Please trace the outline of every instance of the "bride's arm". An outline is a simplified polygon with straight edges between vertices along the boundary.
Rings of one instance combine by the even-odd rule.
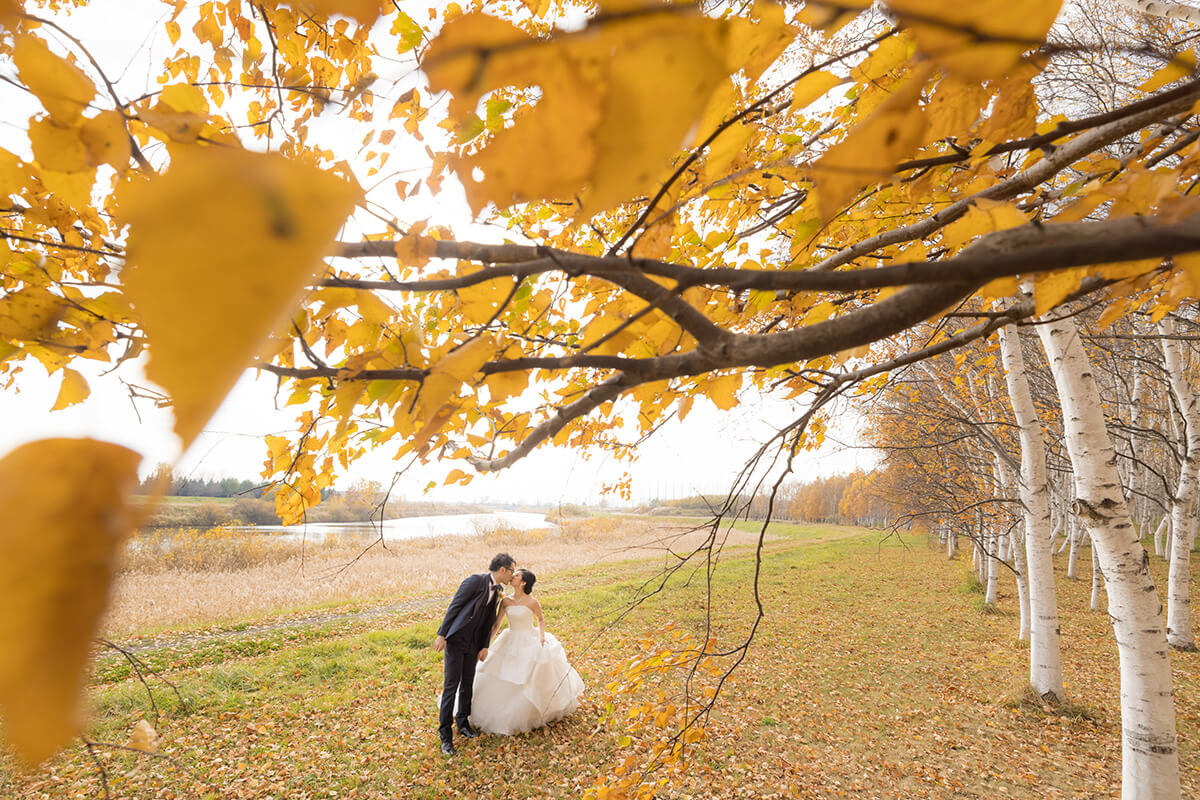
[[[541,645],[545,646],[545,627],[542,609],[539,602],[530,598],[532,602],[532,609],[538,621],[538,626],[541,643]]]
[[[489,639],[489,643],[495,638],[501,627],[507,613],[507,607],[510,601],[507,599],[502,599],[499,613],[490,633]]]

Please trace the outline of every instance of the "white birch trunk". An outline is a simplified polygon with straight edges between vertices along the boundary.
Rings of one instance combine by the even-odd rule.
[[[1065,524],[1065,534],[1063,542],[1055,553],[1060,554],[1070,546],[1077,527],[1077,522],[1072,518]]]
[[[1072,464],[1075,483],[1075,509],[1089,529],[1106,584],[1109,614],[1119,652],[1122,731],[1122,800],[1177,800],[1180,796],[1178,749],[1169,654],[1158,595],[1148,569],[1148,557],[1133,529],[1115,465],[1115,454],[1106,429],[1103,409],[1090,364],[1071,318],[1037,325],[1060,397],[1065,437]]]
[[[1103,579],[1099,564],[1096,546],[1092,545],[1091,550],[1092,556],[1091,560],[1092,564],[1092,589],[1090,601],[1090,608],[1093,612],[1101,610],[1101,602],[1103,583]]]
[[[1070,547],[1069,551],[1068,564],[1066,575],[1069,580],[1076,580],[1078,577],[1078,554],[1080,546],[1084,533],[1077,525],[1072,530],[1071,536],[1069,541]]]
[[[1200,478],[1200,399],[1187,380],[1185,358],[1179,341],[1169,338],[1161,339],[1165,365],[1172,393],[1175,397],[1182,420],[1184,457],[1175,494],[1171,506],[1171,545],[1167,597],[1167,641],[1173,647],[1184,650],[1196,650],[1190,615],[1190,554],[1194,541],[1197,524],[1196,503],[1198,482]],[[1169,314],[1159,322],[1159,330],[1166,338],[1175,335],[1175,325]]]
[[[1115,0],[1118,4],[1140,12],[1147,15],[1188,21],[1194,24],[1200,24],[1200,9],[1178,2],[1166,2],[1162,0]]]
[[[1011,563],[1016,584],[1019,612],[1018,641],[1029,641],[1030,621],[1030,610],[1026,564],[1023,537],[1019,524],[1011,527],[1011,534],[1001,536],[1006,545],[1002,550],[1005,560]],[[1008,497],[1014,495],[1013,488],[1020,495],[1018,481],[1012,470],[998,454],[994,454],[994,492],[997,497]]]
[[[1008,326],[1000,330],[1000,345],[1010,400],[1018,427],[1021,446],[1021,466],[1018,486],[1023,507],[1025,557],[1030,609],[1030,685],[1046,701],[1062,701],[1065,697],[1061,665],[1060,632],[1052,556],[1052,538],[1044,440],[1029,386],[1022,350],[1015,328]]]
[[[1156,529],[1154,536],[1155,555],[1166,558],[1165,541],[1165,535],[1169,522],[1169,515],[1163,517]]]
[[[986,553],[986,580],[985,603],[994,607],[998,601],[999,560],[998,559],[999,537],[995,532],[990,532],[985,540],[987,544]]]

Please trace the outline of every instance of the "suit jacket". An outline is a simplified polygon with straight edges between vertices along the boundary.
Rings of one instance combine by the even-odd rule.
[[[492,593],[490,574],[486,572],[466,577],[457,590],[447,610],[437,634],[458,645],[477,650],[486,647],[495,618],[499,592]]]

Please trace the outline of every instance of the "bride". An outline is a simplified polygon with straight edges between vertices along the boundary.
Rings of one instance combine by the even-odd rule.
[[[514,573],[512,584],[515,590],[512,598],[504,598],[491,634],[494,638],[507,615],[509,626],[489,648],[486,658],[475,672],[471,724],[482,731],[505,735],[526,732],[562,718],[576,710],[584,684],[576,671],[568,662],[562,646],[554,636],[546,632],[541,605],[530,595],[537,577],[527,569]]]

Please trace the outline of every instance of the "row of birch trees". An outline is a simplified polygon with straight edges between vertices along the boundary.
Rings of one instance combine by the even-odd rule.
[[[1161,775],[1152,765],[1159,756],[1175,753],[1174,710],[1168,649],[1196,651],[1190,611],[1190,560],[1197,528],[1197,479],[1200,474],[1200,409],[1197,397],[1200,331],[1194,308],[1183,306],[1156,319],[1144,314],[1097,320],[1095,310],[1060,309],[1025,325],[1000,327],[996,336],[957,353],[922,362],[898,376],[867,405],[868,437],[884,456],[874,491],[937,534],[952,557],[968,548],[988,603],[995,604],[1001,580],[1014,580],[1020,609],[1018,636],[1029,643],[1030,687],[1048,703],[1064,701],[1053,554],[1066,551],[1068,578],[1080,577],[1082,554],[1091,550],[1094,609],[1099,609],[1105,592],[1120,654],[1125,763],[1139,781],[1151,784]],[[1165,610],[1149,569],[1149,550],[1170,561]]]

